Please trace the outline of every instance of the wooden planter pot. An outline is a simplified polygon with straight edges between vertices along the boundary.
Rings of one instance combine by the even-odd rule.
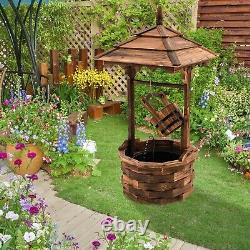
[[[174,141],[159,139],[155,140],[149,140],[147,146],[145,141],[136,140],[135,147],[135,152],[133,157],[127,155],[127,150],[128,144],[126,140],[119,150],[119,155],[121,159],[122,172],[123,172],[122,178],[123,190],[126,195],[136,201],[163,204],[182,200],[192,193],[193,189],[193,181],[194,175],[193,164],[197,156],[197,149],[192,146],[183,154],[180,153],[180,142]]]
[[[12,160],[8,160],[9,166],[15,173],[22,176],[36,174],[40,169],[42,165],[43,161],[43,153],[39,147],[35,145],[31,144],[26,144],[26,145],[25,149],[21,151],[15,149],[15,145],[9,144],[6,148],[6,152],[9,154],[13,155],[13,156]],[[27,158],[27,154],[30,150],[30,152],[35,152],[37,156],[33,159]],[[22,163],[19,168],[18,166],[14,164],[14,162],[17,158],[21,159]]]
[[[104,104],[90,105],[88,111],[89,116],[91,119],[98,120],[102,119],[104,113],[108,114],[109,115],[113,115],[120,114],[121,112],[120,102],[114,101],[109,101]]]

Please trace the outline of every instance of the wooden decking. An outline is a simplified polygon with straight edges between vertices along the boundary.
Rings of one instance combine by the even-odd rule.
[[[61,233],[65,233],[75,237],[77,242],[79,242],[80,246],[80,250],[92,250],[91,242],[97,238],[97,232],[101,232],[101,221],[107,217],[107,216],[72,203],[66,201],[56,196],[56,191],[55,191],[50,178],[45,172],[41,171],[39,174],[39,180],[35,182],[35,186],[37,194],[45,199],[48,205],[48,210],[57,226],[58,233],[61,235]],[[201,247],[176,239],[172,239],[171,246],[171,250],[208,250],[208,249]],[[3,166],[0,165],[0,181],[5,181],[9,179],[12,174],[6,174]],[[105,250],[105,247],[102,247],[101,250]]]

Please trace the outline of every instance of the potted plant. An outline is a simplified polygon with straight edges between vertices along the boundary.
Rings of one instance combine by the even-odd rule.
[[[74,83],[78,88],[87,92],[94,101],[96,101],[99,97],[97,94],[98,89],[102,88],[111,87],[114,83],[114,82],[112,78],[108,72],[104,70],[100,71],[96,69],[84,69],[86,70],[81,69],[77,69],[73,77],[74,81]]]
[[[23,176],[36,174],[40,169],[42,165],[43,161],[43,153],[42,151],[37,145],[33,144],[28,144],[18,143],[14,145],[9,143],[6,147],[6,152],[9,157],[7,159],[10,168],[17,174]]]
[[[57,138],[57,122],[61,115],[54,106],[53,104],[49,104],[42,102],[37,99],[31,101],[12,100],[8,100],[8,104],[7,101],[5,107],[0,124],[0,130],[4,129],[8,129],[8,134],[0,136],[0,144],[4,145],[9,156],[8,160],[10,168],[16,173],[22,175],[36,173],[40,168],[42,164],[43,152],[53,150],[54,144]]]

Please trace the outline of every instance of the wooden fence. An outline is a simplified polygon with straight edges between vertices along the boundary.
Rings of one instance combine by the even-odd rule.
[[[224,29],[223,44],[226,46],[232,43],[236,45],[236,55],[240,61],[244,61],[246,66],[250,67],[250,0],[199,0],[198,7],[198,27],[213,28],[220,28]]]

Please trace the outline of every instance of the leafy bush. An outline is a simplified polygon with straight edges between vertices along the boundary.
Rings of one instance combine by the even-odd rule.
[[[74,143],[70,143],[69,146],[69,153],[61,154],[63,153],[53,152],[53,151],[48,153],[49,157],[53,160],[52,161],[50,165],[51,171],[52,176],[57,177],[63,175],[69,174],[82,175],[88,176],[89,175],[99,176],[101,174],[99,170],[95,168],[94,161],[94,152],[90,152],[86,149],[84,149],[75,145]]]
[[[250,171],[250,147],[248,146],[244,146],[244,145],[243,141],[239,140],[241,141],[235,141],[231,142],[224,148],[223,152],[222,156],[223,154],[224,159],[232,165],[241,170],[240,168],[244,168],[243,171],[246,170]]]
[[[145,0],[139,0],[135,1],[129,0],[119,0],[105,1],[105,6],[102,0],[98,0],[91,10],[89,14],[97,23],[101,30],[100,34],[97,35],[96,42],[99,47],[106,49],[113,47],[117,43],[125,40],[133,33],[137,30],[145,27],[146,26],[151,26],[155,24],[155,20],[156,6],[160,3],[163,7],[164,11],[167,13],[165,21],[169,24],[176,26],[181,30],[189,30],[192,26],[192,5],[194,4],[194,0],[181,0],[177,1],[163,0],[155,0],[151,1]]]

